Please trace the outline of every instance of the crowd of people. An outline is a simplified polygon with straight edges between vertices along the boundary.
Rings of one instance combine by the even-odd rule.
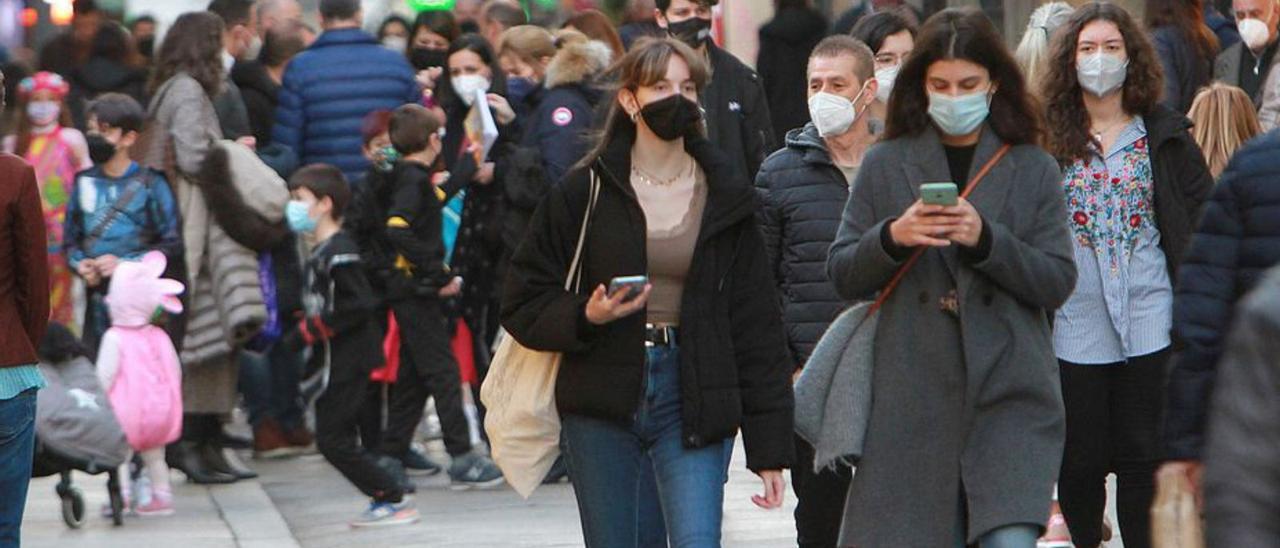
[[[157,40],[156,20],[140,16],[127,28],[80,0],[72,28],[43,47],[37,66],[5,65],[4,92],[13,104],[0,162],[0,544],[16,544],[30,470],[35,400],[53,334],[74,333],[96,369],[133,454],[120,468],[125,505],[138,516],[173,514],[169,466],[197,484],[222,484],[257,477],[235,449],[274,459],[316,450],[371,501],[352,527],[417,522],[412,476],[446,473],[455,489],[499,487],[505,478],[488,453],[480,393],[499,339],[562,355],[555,385],[562,454],[544,481],[572,481],[587,547],[720,546],[726,468],[738,434],[763,491],[751,500],[764,510],[781,507],[790,469],[798,546],[1100,546],[1114,534],[1105,513],[1107,474],[1115,474],[1118,526],[1127,547],[1152,546],[1157,478],[1181,478],[1201,503],[1209,546],[1277,545],[1280,373],[1270,356],[1280,256],[1278,136],[1280,71],[1271,70],[1280,39],[1280,0],[1235,0],[1227,17],[1201,0],[1148,0],[1143,22],[1116,4],[1047,2],[1036,9],[1014,50],[982,11],[952,8],[927,15],[897,0],[862,1],[832,24],[806,0],[775,0],[776,16],[761,28],[757,72],[712,39],[714,0],[631,1],[621,23],[592,8],[535,21],[512,0],[460,1],[458,9],[366,22],[359,0],[319,0],[319,27],[309,26],[297,0],[212,0],[206,11],[181,14]],[[822,434],[797,435],[812,391],[792,390],[832,358],[846,387],[828,383]],[[434,414],[449,462],[435,463],[414,440]],[[240,439],[226,428],[236,407],[246,409],[253,439]],[[842,311],[874,301],[847,329]],[[862,412],[844,413],[839,397],[861,398]]]

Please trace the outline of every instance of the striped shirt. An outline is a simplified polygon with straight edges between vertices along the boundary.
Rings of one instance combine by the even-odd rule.
[[[1072,296],[1055,314],[1054,343],[1057,358],[1079,364],[1117,364],[1130,358],[1154,353],[1169,346],[1172,317],[1172,287],[1154,218],[1153,177],[1145,125],[1141,117],[1136,117],[1121,133],[1105,158],[1097,152],[1066,167],[1064,183],[1073,237],[1074,255],[1078,271],[1078,281]]]
[[[11,399],[25,391],[34,388],[42,388],[47,385],[37,365],[23,365],[14,367],[0,368],[0,400]]]

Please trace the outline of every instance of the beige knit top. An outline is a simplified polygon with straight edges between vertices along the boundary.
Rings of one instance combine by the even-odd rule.
[[[635,176],[631,177],[631,183],[646,218],[648,277],[653,287],[647,305],[647,323],[669,326],[678,326],[685,278],[690,267],[701,227],[707,192],[704,173],[697,167],[692,178],[686,177],[669,185],[655,185]]]

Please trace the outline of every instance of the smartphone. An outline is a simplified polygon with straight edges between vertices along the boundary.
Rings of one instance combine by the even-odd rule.
[[[920,189],[921,199],[923,203],[928,205],[951,206],[957,205],[958,201],[958,190],[956,184],[951,182],[941,182],[939,183],[928,183],[921,185]]]
[[[630,276],[616,277],[611,280],[608,290],[610,296],[616,295],[618,291],[626,291],[627,295],[624,300],[631,300],[640,294],[648,283],[648,277],[644,275]]]

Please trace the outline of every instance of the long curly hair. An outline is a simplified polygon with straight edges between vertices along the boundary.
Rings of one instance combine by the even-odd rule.
[[[889,140],[917,135],[926,130],[932,123],[928,113],[929,100],[926,90],[927,69],[936,62],[956,59],[969,61],[987,69],[996,89],[991,101],[988,123],[1001,140],[1011,145],[1038,144],[1042,133],[1041,113],[1033,98],[1029,95],[1021,72],[992,23],[981,11],[971,8],[944,10],[928,19],[921,29],[912,54],[902,67],[889,102],[885,139]]]
[[[189,12],[180,16],[169,30],[156,55],[155,68],[149,86],[149,94],[154,95],[163,84],[178,73],[185,72],[199,82],[207,95],[213,97],[220,93],[225,75],[221,56],[223,49],[222,38],[224,26],[221,18],[209,12]]]
[[[1125,9],[1110,3],[1090,3],[1078,8],[1067,23],[1055,34],[1051,48],[1049,70],[1045,73],[1041,93],[1046,103],[1048,126],[1054,128],[1047,140],[1048,150],[1062,163],[1068,163],[1089,155],[1089,146],[1096,143],[1090,131],[1090,123],[1077,73],[1076,53],[1079,36],[1084,27],[1095,21],[1108,21],[1116,25],[1124,40],[1128,61],[1126,78],[1122,88],[1122,107],[1129,115],[1147,115],[1158,105],[1163,85],[1163,74],[1159,60],[1143,29]]]

